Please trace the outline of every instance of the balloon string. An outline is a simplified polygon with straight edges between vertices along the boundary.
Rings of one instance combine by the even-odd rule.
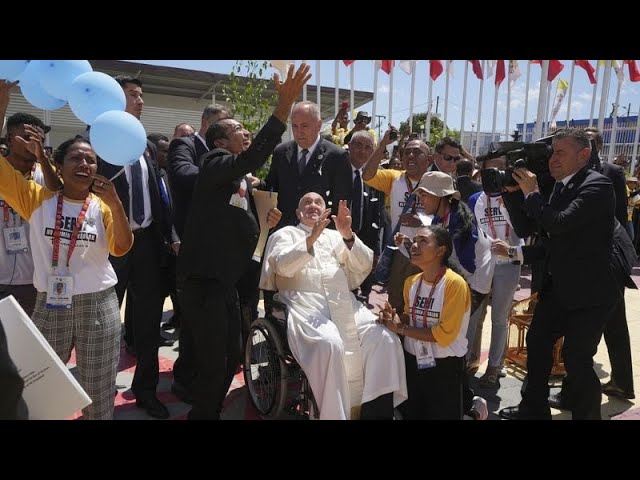
[[[122,169],[111,178],[110,181],[112,181],[121,175],[125,172],[125,168],[123,166]]]

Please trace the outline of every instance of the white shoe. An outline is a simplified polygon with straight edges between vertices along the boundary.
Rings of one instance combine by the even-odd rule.
[[[498,377],[503,378],[505,378],[507,375],[506,367],[504,366],[502,366],[499,371],[498,373]]]
[[[485,399],[478,396],[474,396],[472,401],[472,405],[470,413],[476,420],[487,420],[488,416],[488,412],[487,403]]]

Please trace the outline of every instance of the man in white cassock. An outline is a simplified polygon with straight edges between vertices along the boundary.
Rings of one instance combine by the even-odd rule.
[[[350,419],[359,415],[361,419],[392,419],[394,407],[406,400],[407,394],[403,351],[398,336],[376,322],[376,317],[350,293],[368,276],[372,266],[373,252],[351,231],[351,217],[346,201],[340,201],[338,215],[332,217],[337,230],[326,229],[331,220],[323,198],[312,191],[303,196],[295,213],[300,221],[299,225],[282,228],[271,236],[266,248],[260,288],[279,292],[279,299],[288,306],[288,341],[292,353],[305,372],[318,405],[320,419]]]

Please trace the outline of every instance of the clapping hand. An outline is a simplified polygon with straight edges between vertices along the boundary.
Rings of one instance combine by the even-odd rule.
[[[353,233],[351,229],[352,219],[346,200],[340,200],[338,208],[338,215],[333,215],[332,218],[335,224],[337,231],[341,234],[344,239],[349,239],[353,238]]]

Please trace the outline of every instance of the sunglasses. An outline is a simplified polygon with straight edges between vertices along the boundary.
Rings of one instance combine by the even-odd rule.
[[[454,156],[456,157],[446,154],[442,154],[443,159],[446,161],[451,161],[456,162],[460,160],[461,160],[461,156]]]

